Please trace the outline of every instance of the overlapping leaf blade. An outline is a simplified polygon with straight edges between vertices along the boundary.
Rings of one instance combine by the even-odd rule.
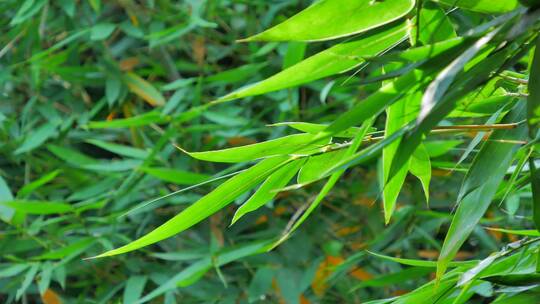
[[[338,44],[326,50],[316,54],[264,80],[237,90],[216,100],[215,102],[223,102],[245,97],[259,95],[274,91],[296,86],[333,75],[346,72],[360,65],[365,62],[365,57],[372,57],[381,53],[399,42],[407,36],[407,28],[405,23],[400,23],[358,39]]]
[[[255,186],[261,182],[276,169],[290,161],[289,157],[276,157],[263,160],[249,169],[231,178],[171,219],[142,237],[126,245],[116,249],[105,252],[96,257],[104,257],[116,255],[132,251],[170,237],[191,227],[224,207],[233,201],[237,197]]]
[[[351,35],[361,33],[394,21],[402,17],[414,8],[415,0],[388,0],[382,1],[360,0],[355,1],[341,0],[321,0],[296,15],[277,25],[257,35],[245,39],[245,41],[287,41],[291,40],[310,41],[333,39]]]
[[[459,201],[457,210],[445,239],[438,262],[437,274],[439,278],[443,275],[448,263],[453,259],[456,253],[484,214],[491,202],[496,192],[510,165],[517,148],[515,143],[509,143],[503,144],[495,141],[485,142],[481,150],[476,156],[472,166],[467,175],[464,182],[464,186],[467,190]],[[492,135],[492,139],[519,140],[523,139],[527,130],[523,127],[512,130],[499,130]],[[523,104],[518,104],[507,117],[507,121],[519,121],[525,117],[525,109]],[[473,187],[469,186],[471,180],[482,180],[482,183],[476,184]]]

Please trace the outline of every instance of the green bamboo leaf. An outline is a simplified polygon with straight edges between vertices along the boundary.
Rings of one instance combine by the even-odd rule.
[[[14,26],[23,22],[29,19],[33,16],[38,13],[47,2],[46,0],[25,0],[21,5],[19,9],[9,24],[10,26]]]
[[[213,267],[219,267],[248,256],[264,252],[268,250],[271,244],[271,242],[267,240],[264,240],[240,245],[225,249],[217,253],[213,256],[208,256],[194,263],[171,278],[149,293],[132,304],[138,304],[147,302],[156,297],[170,290],[177,288],[178,286],[183,287],[191,285],[197,281],[207,272]]]
[[[347,149],[341,149],[336,151],[326,152],[322,154],[309,157],[307,161],[302,167],[299,172],[297,180],[297,184],[308,184],[321,179],[326,176],[324,174],[336,163],[342,160],[347,154]]]
[[[478,132],[478,133],[468,145],[464,152],[460,158],[455,165],[455,167],[458,167],[463,161],[467,159],[467,158],[474,149],[479,145],[486,134],[485,132]],[[497,120],[501,114],[503,108],[501,108],[487,120],[485,124],[494,124]]]
[[[140,115],[127,118],[117,119],[112,120],[108,121],[91,121],[85,126],[91,129],[116,128],[122,128],[142,126],[147,125],[153,123],[163,123],[171,121],[169,116],[164,116],[160,113],[155,111],[151,111]]]
[[[20,198],[25,198],[35,190],[54,179],[61,171],[62,170],[54,170],[34,181],[23,186],[17,193],[17,197]]]
[[[167,168],[148,167],[144,167],[139,169],[150,175],[162,180],[173,183],[181,185],[193,185],[201,183],[209,179],[210,176],[203,174],[180,170]]]
[[[1,203],[1,202],[12,201],[14,198],[8,185],[4,178],[0,175],[0,219],[9,223],[13,217],[15,213],[13,209],[2,204]]]
[[[106,39],[112,34],[116,27],[116,25],[111,23],[100,23],[95,25],[91,28],[90,35],[90,39],[95,41],[104,40]]]
[[[25,270],[29,267],[30,267],[30,264],[13,264],[9,266],[5,265],[0,271],[0,278],[5,278],[15,276]]]
[[[183,151],[192,157],[200,160],[216,162],[234,163],[243,162],[279,155],[300,154],[312,153],[330,143],[328,139],[316,139],[316,135],[312,134],[295,134],[259,143],[220,150],[201,152],[191,152]]]
[[[508,274],[482,277],[482,280],[488,281],[499,285],[512,286],[528,286],[540,283],[540,273],[530,273],[526,274]],[[524,303],[526,302],[521,302]]]
[[[145,159],[149,155],[148,151],[124,145],[113,143],[95,139],[88,139],[84,141],[86,142],[118,155],[139,159]]]
[[[44,253],[31,259],[36,260],[42,260],[61,259],[67,256],[72,255],[77,255],[81,253],[97,241],[93,238],[84,238],[57,249],[53,250]]]
[[[383,149],[382,156],[383,182],[383,199],[385,223],[388,224],[395,208],[395,204],[404,182],[409,168],[409,163],[405,164],[400,170],[391,176],[389,175],[392,162],[399,146],[400,138]],[[387,138],[415,119],[417,113],[418,113],[421,94],[416,92],[398,101],[387,108],[386,113],[387,113],[385,131],[385,138]]]
[[[144,290],[147,280],[147,276],[131,276],[127,281],[123,296],[123,303],[126,304],[135,303],[141,296]]]
[[[482,13],[493,14],[500,14],[510,12],[516,9],[519,5],[518,0],[499,0],[495,1],[491,0],[432,0],[446,5],[458,7],[464,9]]]
[[[437,266],[437,261],[422,260],[414,259],[400,258],[388,256],[373,252],[367,251],[370,254],[376,257],[394,262],[404,265],[418,267],[423,267],[436,268]],[[453,262],[449,263],[449,267],[472,266],[478,263],[478,261],[464,261],[462,262]]]
[[[99,258],[121,254],[135,250],[149,245],[170,237],[187,229],[198,223],[226,206],[239,196],[254,187],[261,182],[269,175],[283,165],[289,162],[292,159],[285,157],[273,157],[261,161],[255,165],[239,174],[231,178],[184,210],[180,213],[163,224],[142,237],[119,248],[108,251],[93,258]]]
[[[65,213],[73,211],[73,207],[69,204],[64,203],[60,202],[36,201],[22,200],[16,200],[12,201],[2,202],[0,204],[12,208],[17,211],[23,212],[29,214],[47,215],[50,214],[58,214]]]
[[[507,143],[500,143],[496,141],[489,141],[484,144],[479,152],[476,156],[462,186],[466,191],[460,191],[464,194],[457,204],[459,204],[446,237],[438,260],[437,273],[438,278],[441,278],[445,271],[448,263],[453,259],[455,255],[486,211],[497,191],[498,187],[505,175],[517,150],[516,144]],[[517,140],[522,140],[526,132],[525,127],[521,127],[511,130],[498,130],[493,133],[492,139]],[[503,121],[507,122],[520,121],[525,117],[525,106],[520,102]]]
[[[108,103],[111,108],[119,97],[122,91],[122,82],[121,78],[117,75],[113,74],[108,74],[107,77],[105,89],[105,95]]]
[[[407,36],[407,27],[405,23],[401,23],[388,29],[381,30],[364,37],[351,41],[341,43],[308,58],[264,80],[248,86],[241,88],[214,101],[216,103],[223,102],[245,97],[259,95],[274,91],[297,86],[306,83],[319,79],[337,74],[346,72],[360,65],[365,62],[364,58],[375,56],[390,48],[398,43]]]
[[[47,145],[47,149],[57,157],[62,160],[72,165],[77,166],[88,164],[96,163],[97,160],[79,152],[67,147],[58,146],[51,144]]]
[[[527,99],[527,120],[529,128],[529,136],[531,139],[535,139],[539,137],[540,115],[540,38],[537,38],[536,45],[534,53],[534,57],[530,67],[530,74],[528,86],[529,92],[529,96]],[[536,164],[538,157],[535,157],[536,153],[533,152],[529,158],[529,163],[531,179],[531,184],[533,199],[533,220],[537,229],[540,231],[540,173]]]
[[[305,159],[301,159],[290,162],[273,173],[266,179],[252,196],[243,204],[237,209],[231,222],[231,226],[243,216],[248,213],[256,210],[264,205],[274,198],[278,194],[278,190],[287,185],[287,184],[304,164]]]
[[[419,278],[425,277],[434,271],[429,267],[411,267],[397,272],[386,275],[382,275],[375,278],[366,280],[355,286],[350,290],[352,291],[367,287],[379,287],[390,286],[403,283],[406,280],[421,279]]]
[[[304,41],[312,41],[333,39],[360,33],[376,28],[401,18],[414,8],[415,0],[388,0],[382,1],[360,0],[355,1],[341,0],[321,0],[283,22],[263,32],[243,40],[246,41],[287,41],[291,40]]]
[[[459,56],[449,65],[443,70],[439,74],[433,82],[427,88],[422,99],[422,106],[418,120],[420,122],[425,119],[428,114],[432,111],[435,106],[445,94],[456,77],[463,69],[480,51],[487,44],[495,37],[499,30],[494,30],[481,38],[472,46]]]
[[[386,84],[377,91],[355,105],[349,110],[341,115],[321,133],[331,135],[336,134],[362,122],[371,117],[376,116],[384,111],[387,106],[399,100],[411,92],[414,92],[426,85],[430,79],[430,73],[427,71],[416,69],[401,76],[395,80]]]
[[[47,140],[57,134],[57,130],[58,124],[57,122],[48,122],[41,126],[36,130],[29,134],[23,142],[13,153],[16,155],[28,152],[38,147],[42,144]]]
[[[477,48],[485,43],[492,38],[493,32],[484,37],[453,61],[443,72],[439,73],[437,79],[430,84],[430,93],[426,92],[423,98],[422,108],[415,128],[408,131],[401,142],[391,167],[390,174],[391,176],[407,163],[410,157],[414,152],[422,141],[424,136],[437,126],[437,124],[455,109],[457,101],[476,89],[480,85],[486,82],[494,71],[501,68],[501,67],[515,51],[516,45],[507,47],[476,63],[473,67],[469,67],[455,82],[451,91],[447,91],[450,79],[456,78],[456,70],[460,65],[463,69],[464,62],[471,54],[477,52]],[[435,100],[427,98],[428,94],[432,98],[441,98],[441,100]],[[444,75],[448,75],[449,79],[445,79]]]
[[[418,35],[418,39],[422,44],[427,45],[442,41],[450,40],[457,37],[454,27],[452,23],[444,11],[435,4],[429,2],[424,4],[420,11],[419,20],[416,22],[419,28],[412,32],[411,37]]]
[[[277,246],[289,238],[292,233],[305,221],[318,206],[326,196],[330,192],[345,170],[337,170],[329,177],[327,181],[323,187],[307,208],[299,219],[295,221],[293,225],[283,233],[280,239],[272,245],[272,249]],[[373,117],[364,122],[361,127],[359,132],[357,133],[350,146],[347,148],[345,156],[349,156],[354,154],[356,150],[358,150],[361,144],[363,139],[371,127],[373,123],[375,118]]]
[[[490,228],[485,228],[492,231],[493,231],[505,233],[514,235],[525,236],[536,237],[540,237],[540,232],[537,230],[517,230],[498,228],[494,228],[488,227]]]
[[[429,203],[429,187],[431,179],[431,165],[430,156],[424,144],[421,144],[414,153],[411,158],[409,166],[409,171],[419,179],[422,185],[426,199],[426,202]]]
[[[16,296],[16,300],[18,301],[26,291],[31,284],[35,277],[39,269],[39,264],[35,263],[31,267],[27,272],[21,285],[19,289],[17,289]]]
[[[324,131],[329,125],[327,124],[319,124],[303,122],[283,122],[279,123],[268,125],[272,127],[283,126],[287,126],[299,131],[307,133],[316,134]],[[351,127],[344,131],[334,134],[333,137],[354,138],[356,134],[361,130],[357,127]],[[370,131],[376,131],[376,128],[371,128]]]

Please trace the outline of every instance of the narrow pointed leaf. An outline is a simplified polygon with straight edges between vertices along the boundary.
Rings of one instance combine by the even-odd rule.
[[[305,159],[299,159],[285,165],[273,173],[266,179],[252,196],[243,204],[236,211],[232,220],[231,225],[238,221],[243,216],[248,213],[256,210],[264,205],[274,198],[278,194],[278,190],[287,185],[287,184],[304,164]]]
[[[418,267],[423,267],[436,268],[438,262],[434,261],[414,259],[400,258],[384,255],[377,253],[368,251],[368,253],[379,258],[395,262],[404,265]],[[467,266],[471,265],[475,265],[478,261],[465,261],[461,262],[450,262],[449,267]]]
[[[152,167],[144,167],[139,169],[140,170],[158,179],[177,184],[182,185],[193,185],[198,184],[210,179],[210,176],[203,174],[180,170],[168,168]]]
[[[362,58],[375,56],[393,46],[406,37],[407,34],[405,22],[384,30],[379,31],[364,37],[351,41],[340,43],[326,50],[316,54],[264,80],[239,89],[218,99],[214,102],[223,102],[246,97],[260,95],[266,93],[296,86],[326,77],[346,72],[360,65],[366,61]]]
[[[55,170],[53,171],[48,173],[36,180],[23,186],[17,193],[17,197],[22,198],[26,197],[30,194],[35,190],[49,182],[55,178],[61,171],[59,170]]]
[[[281,166],[290,161],[290,159],[285,157],[273,157],[262,161],[243,172],[231,178],[184,210],[180,213],[163,224],[142,237],[126,245],[116,249],[111,250],[97,256],[96,258],[116,255],[126,253],[149,245],[170,237],[183,231],[191,227],[228,205],[236,198],[247,191],[251,189],[264,180],[269,175]]]
[[[270,125],[274,127],[281,126],[287,126],[300,131],[308,133],[315,134],[324,131],[328,126],[328,124],[318,124],[303,122],[283,122]],[[333,137],[354,138],[356,134],[361,130],[357,127],[352,127],[348,129],[338,133],[334,134]],[[372,128],[373,131],[376,131],[376,128]]]
[[[425,145],[421,144],[414,153],[411,158],[409,166],[409,171],[419,179],[422,185],[427,202],[429,203],[429,187],[431,179],[431,172],[432,174],[430,157]]]
[[[333,39],[350,35],[361,33],[394,21],[402,17],[414,8],[415,0],[387,0],[383,1],[361,0],[352,1],[346,0],[321,0],[283,22],[257,35],[245,39],[245,41],[287,41],[291,40],[308,41],[312,41]]]
[[[448,66],[444,70],[440,72],[436,79],[430,84],[426,90],[422,99],[422,107],[419,118],[419,123],[432,111],[436,104],[445,94],[459,72],[462,71],[466,64],[473,59],[476,54],[488,43],[493,39],[498,32],[498,30],[494,30],[478,40],[475,44],[457,58]]]
[[[165,99],[161,93],[151,84],[147,81],[137,75],[133,73],[129,73],[124,76],[124,80],[129,90],[140,97],[148,103],[153,106],[163,106],[165,103]]]
[[[0,204],[7,206],[15,210],[29,214],[37,214],[42,215],[55,214],[59,214],[73,211],[73,207],[69,204],[61,202],[38,201],[22,200],[14,200],[16,201],[1,202]]]
[[[346,149],[340,149],[340,150],[329,152],[324,153],[319,155],[311,156],[300,170],[297,180],[298,184],[307,184],[318,180],[326,176],[324,174],[335,164],[345,157],[347,153]]]
[[[274,243],[273,247],[277,246],[286,240],[311,214],[318,206],[326,196],[330,192],[345,170],[334,171],[323,187],[307,208],[299,219],[295,221],[291,228],[285,231],[279,240],[275,243]],[[373,124],[374,118],[371,118],[364,122],[360,130],[354,139],[351,145],[347,149],[346,156],[352,155],[360,146],[364,137]]]
[[[423,104],[422,111],[425,111],[423,117],[421,112],[415,128],[408,131],[401,142],[390,171],[391,175],[396,172],[407,163],[411,155],[417,148],[422,141],[423,137],[427,134],[456,107],[456,102],[477,88],[481,84],[486,82],[495,70],[500,69],[501,65],[508,64],[508,57],[515,52],[515,45],[500,50],[484,59],[460,75],[452,86],[453,90],[446,92],[446,95],[436,102],[430,101],[429,103],[433,102],[433,108],[429,109],[429,105],[426,109]],[[460,60],[455,59],[454,64]],[[423,100],[425,100],[425,94]]]
[[[495,0],[497,1],[489,0],[432,0],[434,1],[451,6],[459,7],[460,8],[477,12],[491,14],[500,14],[509,12],[517,8],[519,4],[517,0]]]
[[[515,144],[509,143],[500,143],[496,141],[489,141],[484,144],[479,152],[476,156],[465,180],[463,186],[469,189],[460,201],[457,210],[445,239],[438,261],[437,274],[438,278],[442,277],[448,264],[454,257],[461,246],[465,241],[488,208],[499,186],[505,175],[518,148]],[[526,133],[526,128],[522,127],[511,130],[499,130],[493,133],[492,139],[518,140],[523,139]],[[518,104],[505,119],[505,122],[521,121],[525,116],[525,110],[523,104]],[[483,180],[478,184],[470,181],[478,181]],[[474,183],[475,187],[469,186]]]
[[[275,139],[259,143],[220,150],[201,152],[185,152],[190,156],[197,159],[206,161],[232,163],[244,162],[278,155],[299,154],[308,153],[324,146],[329,143],[328,139],[324,139],[315,141],[317,135],[309,134],[296,134]]]
[[[388,224],[391,218],[400,191],[407,175],[409,164],[404,165],[400,170],[391,176],[389,175],[392,162],[399,145],[399,139],[394,142],[383,149],[382,157],[383,169],[383,199],[385,223]],[[419,102],[422,94],[414,93],[388,107],[386,112],[387,114],[385,132],[385,138],[389,137],[413,120],[414,120],[419,109]]]

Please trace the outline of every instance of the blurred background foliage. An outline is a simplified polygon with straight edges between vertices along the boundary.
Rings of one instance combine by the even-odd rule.
[[[325,42],[308,45],[302,42],[236,43],[237,39],[250,36],[284,20],[309,5],[310,1],[266,1],[78,0],[3,0],[0,6],[0,197],[0,271],[0,302],[5,303],[220,303],[356,303],[403,294],[434,278],[434,267],[406,267],[392,260],[374,257],[363,249],[402,258],[436,260],[452,215],[456,193],[471,159],[454,166],[478,132],[436,135],[426,144],[434,167],[429,208],[420,182],[408,176],[392,222],[385,227],[380,200],[379,165],[376,160],[348,171],[318,209],[290,239],[271,252],[259,253],[265,241],[278,235],[317,192],[315,186],[280,193],[266,208],[261,208],[227,228],[237,206],[249,196],[247,192],[232,205],[184,233],[141,250],[113,258],[81,260],[126,243],[147,233],[214,188],[221,177],[245,168],[245,164],[225,165],[194,160],[175,148],[175,144],[189,151],[203,151],[258,142],[292,133],[285,126],[267,127],[273,123],[287,121],[328,122],[379,87],[381,82],[363,83],[383,73],[381,66],[367,65],[346,75],[316,81],[303,86],[192,111],[248,83],[259,81],[331,45]],[[527,229],[533,225],[524,215],[530,214],[530,190],[514,189],[481,220],[483,226]],[[477,227],[456,258],[477,259],[498,250],[506,243],[518,240],[515,235]],[[493,17],[455,9],[447,14],[457,34]],[[494,296],[491,284],[477,288],[475,299],[489,299]],[[494,112],[490,108],[474,117],[458,118],[464,123],[483,121]],[[210,182],[151,203],[154,199],[205,181]],[[515,83],[507,82],[508,91],[519,91]],[[527,66],[527,57],[517,65],[523,71]],[[374,122],[379,130],[384,128],[384,119]]]

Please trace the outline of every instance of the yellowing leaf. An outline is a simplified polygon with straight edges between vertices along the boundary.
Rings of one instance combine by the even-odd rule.
[[[43,302],[43,304],[61,304],[63,303],[60,298],[53,290],[49,289],[47,289],[41,297],[41,299]]]
[[[140,97],[151,105],[154,106],[161,106],[165,104],[165,99],[157,89],[153,87],[150,83],[137,75],[133,73],[128,73],[124,76],[124,80],[130,91]]]

